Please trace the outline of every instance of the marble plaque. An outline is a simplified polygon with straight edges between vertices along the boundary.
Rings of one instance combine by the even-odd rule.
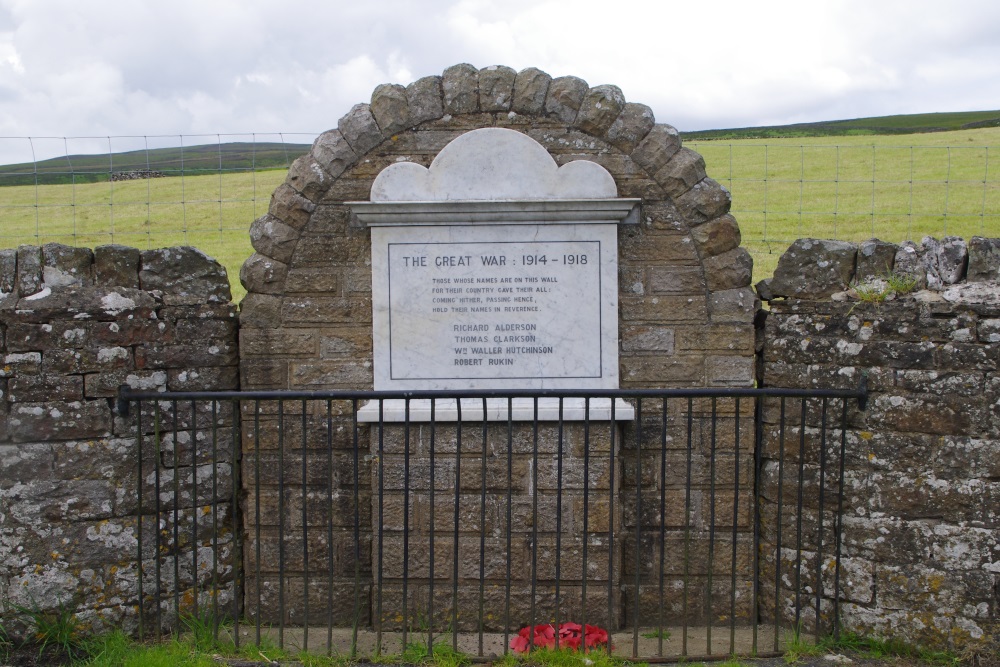
[[[373,227],[373,332],[376,389],[472,389],[617,388],[617,230],[614,224],[500,225]]]

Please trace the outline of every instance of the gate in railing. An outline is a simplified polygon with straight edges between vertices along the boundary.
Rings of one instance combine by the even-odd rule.
[[[133,418],[141,453],[136,474],[139,632],[156,635],[177,630],[186,615],[206,620],[238,641],[260,642],[264,636],[302,648],[356,654],[397,653],[412,642],[430,647],[441,642],[480,659],[539,644],[598,649],[653,661],[781,652],[786,633],[838,633],[844,462],[849,414],[864,407],[864,386],[856,390],[711,389],[544,392],[237,392],[149,393],[122,389],[118,409]],[[520,629],[546,625],[533,634]]]

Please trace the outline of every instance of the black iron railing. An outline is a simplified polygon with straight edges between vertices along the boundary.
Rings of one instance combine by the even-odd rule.
[[[848,427],[868,395],[864,386],[854,390],[719,389],[509,392],[138,392],[122,388],[117,412],[133,420],[136,443],[137,607],[141,634],[177,631],[184,616],[209,618],[214,627],[258,643],[266,636],[314,649],[374,654],[397,651],[416,640],[429,648],[441,641],[480,659],[507,652],[523,627],[572,623],[606,629],[610,641],[589,647],[654,661],[782,652],[784,633],[808,631],[816,636],[839,631],[845,461]],[[554,644],[573,643],[572,633],[554,633]],[[548,641],[544,634],[527,633],[527,646]]]

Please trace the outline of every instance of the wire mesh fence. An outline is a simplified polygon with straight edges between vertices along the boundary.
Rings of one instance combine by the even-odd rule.
[[[266,211],[271,193],[283,180],[290,162],[307,150],[315,135],[310,133],[238,134],[85,137],[0,137],[0,193],[0,248],[54,242],[90,246],[116,242],[148,249],[181,244],[194,245],[220,260],[228,269],[239,298],[238,269],[252,251],[247,232],[251,222]],[[793,239],[807,236],[857,241],[873,237],[895,242],[929,236],[1000,236],[1000,156],[996,145],[899,145],[866,136],[867,143],[811,144],[786,140],[728,142],[695,140],[685,144],[705,156],[709,175],[730,189],[745,244],[755,258],[755,280],[770,276],[781,253]]]

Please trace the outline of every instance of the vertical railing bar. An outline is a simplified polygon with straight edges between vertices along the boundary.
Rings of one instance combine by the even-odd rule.
[[[819,642],[821,634],[821,604],[823,589],[822,573],[823,563],[823,529],[825,506],[825,478],[826,456],[826,425],[828,402],[824,397],[821,404],[821,424],[819,485],[817,546],[816,573],[815,629],[815,642]]]
[[[586,397],[584,401],[584,442],[583,487],[583,536],[582,559],[581,588],[581,626],[584,632],[583,651],[587,652],[586,640],[587,614],[588,609],[587,598],[588,553],[589,541],[589,499],[590,477],[590,398]]]
[[[218,495],[218,434],[217,430],[218,416],[218,403],[212,399],[211,406],[211,412],[212,426],[211,430],[212,444],[212,540],[213,547],[212,552],[212,599],[213,635],[217,641],[219,617],[218,602],[219,589],[218,574],[219,570],[218,559],[219,550],[218,543],[219,534],[218,523],[218,507],[217,503]],[[194,417],[195,409],[194,401],[192,401],[192,417]],[[193,452],[193,463],[197,460]]]
[[[175,398],[172,402],[172,433],[173,455],[173,478],[172,482],[173,492],[173,586],[174,612],[174,623],[173,634],[179,637],[180,631],[180,574],[179,570],[180,560],[179,528],[180,518],[180,489],[179,448],[178,431],[179,427],[178,412],[178,402]]]
[[[308,538],[308,514],[309,492],[307,458],[308,445],[307,438],[307,402],[304,398],[301,402],[301,413],[300,422],[301,426],[300,443],[300,472],[302,489],[301,494],[302,505],[301,510],[302,532],[303,582],[303,650],[308,650],[309,642],[309,561]]]
[[[278,399],[278,464],[277,468],[278,480],[278,517],[279,527],[278,536],[279,558],[279,579],[278,583],[279,603],[279,648],[284,648],[285,610],[285,531],[284,454],[284,399]]]
[[[162,463],[161,440],[161,407],[159,401],[154,400],[154,459],[153,463],[154,471],[154,508],[156,517],[155,530],[155,552],[154,563],[155,583],[154,594],[156,626],[155,631],[155,637],[158,643],[162,638],[162,601],[160,592],[162,585],[161,550],[161,538],[166,525],[161,528],[162,517],[161,490],[161,475],[160,471]]]
[[[261,643],[261,604],[262,600],[261,561],[261,516],[260,495],[261,491],[260,478],[260,399],[254,399],[254,458],[255,462],[254,470],[255,538],[255,586],[256,592],[255,623],[255,642],[258,647]]]
[[[145,639],[145,615],[143,579],[144,575],[143,558],[143,496],[144,492],[143,477],[143,441],[142,418],[142,400],[137,398],[136,403],[137,468],[137,508],[136,521],[137,557],[137,596],[138,636],[141,641]]]
[[[776,531],[774,590],[774,610],[773,651],[777,652],[779,648],[780,607],[782,539],[782,517],[784,489],[783,484],[784,452],[785,446],[786,398],[781,396],[779,414],[778,461],[777,496]]]
[[[403,527],[403,562],[402,601],[403,605],[402,614],[402,649],[406,648],[408,641],[408,585],[409,563],[409,508],[410,496],[409,491],[410,469],[410,398],[404,398],[404,470]]]
[[[534,649],[534,644],[536,621],[536,609],[538,530],[538,404],[538,398],[534,396],[533,401],[532,441],[532,477],[531,486],[532,508],[531,570],[530,597],[529,652]]]
[[[384,526],[384,470],[385,466],[384,455],[384,399],[378,399],[379,412],[378,429],[378,504],[379,511],[378,522],[377,582],[376,597],[376,640],[375,657],[380,656],[382,648],[382,619],[383,585]]]
[[[841,445],[840,450],[839,473],[836,526],[836,548],[834,582],[834,639],[839,641],[840,633],[840,578],[843,532],[843,509],[845,474],[847,414],[847,399],[843,397],[842,402],[841,427]]]
[[[691,515],[693,440],[693,397],[687,397],[687,412],[686,435],[687,444],[686,461],[685,490],[684,546],[683,569],[682,607],[682,656],[688,656],[688,598],[690,554],[691,522]]]
[[[352,464],[353,480],[353,524],[354,598],[353,621],[350,655],[352,660],[356,657],[361,609],[360,599],[361,577],[360,563],[361,559],[360,534],[360,453],[359,430],[357,417],[358,409],[358,399],[354,398],[352,402],[352,436],[353,458]]]
[[[710,464],[709,499],[709,532],[708,567],[705,599],[706,617],[706,655],[713,655],[712,640],[713,579],[715,544],[716,484],[717,425],[717,399],[714,395],[711,400]]]
[[[231,503],[232,507],[232,532],[234,541],[233,588],[233,641],[236,648],[240,648],[240,619],[241,603],[245,589],[244,583],[242,530],[243,520],[240,511],[239,499],[242,491],[242,461],[240,404],[238,399],[233,399],[232,404],[232,465],[233,474]]]
[[[560,612],[561,576],[561,559],[562,503],[563,469],[564,421],[564,397],[558,397],[557,453],[556,515],[555,580],[555,647],[558,651],[560,647],[559,627],[561,623]]]
[[[334,560],[333,527],[334,505],[333,499],[334,469],[332,433],[333,428],[332,419],[332,400],[328,398],[326,402],[326,433],[327,471],[325,480],[327,489],[327,518],[326,523],[327,533],[326,537],[327,545],[327,656],[333,655],[333,608]],[[376,656],[380,645],[381,627],[377,627]],[[381,531],[381,513],[379,530]]]
[[[762,450],[763,440],[763,402],[759,394],[754,400],[755,427],[754,432],[754,505],[752,551],[753,574],[751,604],[752,630],[752,654],[758,654],[758,630],[760,618],[760,613],[758,604],[760,591],[760,554],[759,556],[761,525],[761,485],[760,480],[763,462]]]
[[[614,528],[615,466],[615,451],[617,444],[616,400],[612,396],[610,402],[611,408],[609,454],[609,524],[608,528],[609,538],[608,571],[608,631],[615,627],[612,616],[615,607],[613,595],[614,549],[614,540],[615,532]],[[605,649],[609,657],[612,653],[612,643],[610,635]]]
[[[429,567],[428,580],[429,584],[427,630],[427,646],[428,656],[433,656],[434,608],[435,546],[435,507],[436,503],[435,499],[436,465],[435,461],[436,439],[436,399],[430,399],[429,481]]]
[[[632,644],[632,657],[637,659],[638,653],[639,619],[640,605],[640,570],[642,503],[642,398],[637,398],[636,403],[636,439],[635,480],[636,490],[635,499],[636,503],[635,516],[635,543],[634,548],[635,552],[634,565],[635,572],[634,583],[634,602]]]
[[[459,548],[460,507],[461,495],[461,460],[462,438],[462,407],[460,398],[456,398],[456,451],[455,484],[454,531],[453,535],[452,610],[452,649],[457,652],[458,648],[458,612]]]
[[[482,400],[483,421],[482,426],[482,449],[480,490],[481,488],[480,537],[479,593],[478,626],[478,649],[477,656],[484,657],[484,620],[485,598],[485,545],[486,523],[486,498],[487,476],[487,444],[488,432],[487,409],[487,400],[484,396]]]
[[[740,418],[741,414],[740,397],[736,396],[734,402],[735,419],[734,426],[734,490],[733,513],[732,540],[731,580],[730,597],[730,631],[729,654],[735,654],[736,612],[736,600],[738,544],[739,502],[741,488],[740,481]]]
[[[191,399],[190,404],[192,419],[190,431],[192,478],[191,482],[192,516],[191,541],[192,549],[192,586],[193,590],[192,603],[192,617],[198,619],[198,600],[200,586],[198,572],[198,519],[199,513],[197,473],[198,469],[197,451],[196,408],[195,401]],[[213,637],[218,640],[218,624],[213,622]],[[213,442],[216,436],[216,424],[213,418],[212,429]],[[213,481],[215,477],[214,472],[216,462],[213,458]],[[213,595],[218,595],[218,589],[213,586]],[[215,496],[213,492],[212,504],[215,505]]]
[[[805,441],[806,427],[807,399],[803,396],[800,407],[800,426],[797,501],[796,536],[796,561],[795,584],[795,629],[798,630],[801,622],[801,570],[803,546],[802,541],[802,531],[804,504]]]
[[[663,657],[664,625],[665,566],[666,540],[666,491],[668,398],[663,395],[661,405],[660,461],[660,500],[659,515],[660,519],[658,585],[658,613],[657,630],[658,642],[657,657]]]
[[[508,655],[509,649],[511,578],[512,540],[512,486],[513,482],[512,475],[513,451],[513,397],[507,396],[507,460],[506,483],[506,561],[504,619],[504,638],[503,647],[504,655]]]

